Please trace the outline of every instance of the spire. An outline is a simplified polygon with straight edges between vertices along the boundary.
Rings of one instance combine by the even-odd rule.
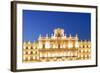
[[[40,33],[39,38],[41,38],[41,34]]]
[[[77,37],[78,37],[77,33],[76,36]]]
[[[65,33],[63,37],[64,38],[66,38],[67,37]]]
[[[24,42],[23,45],[26,45],[26,42]]]
[[[48,38],[48,34],[46,34],[46,38]]]
[[[70,33],[69,37],[71,38],[72,37]]]
[[[29,42],[28,40],[28,44],[31,44],[30,40]]]
[[[78,40],[78,35],[76,34],[75,38]]]

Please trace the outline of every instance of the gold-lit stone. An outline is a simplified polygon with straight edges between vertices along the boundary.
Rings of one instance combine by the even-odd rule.
[[[68,36],[66,36],[65,32],[64,34],[64,29],[58,28],[56,29],[54,29],[54,33],[53,35],[52,33],[50,38],[48,34],[46,34],[46,37],[42,37],[42,35],[39,35],[38,41],[36,42],[23,42],[23,57],[22,61],[26,63],[26,62],[30,63],[28,62],[43,62],[56,61],[60,61],[75,60],[86,60],[91,59],[91,42],[86,40],[82,40],[80,41],[78,37],[78,36],[77,34],[74,38],[71,34]]]

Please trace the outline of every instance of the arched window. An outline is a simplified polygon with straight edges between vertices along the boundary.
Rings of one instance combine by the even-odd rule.
[[[26,49],[28,49],[28,46],[26,46]]]
[[[33,51],[31,51],[31,54],[33,54]]]
[[[43,48],[45,48],[45,44],[43,44]]]
[[[26,53],[27,54],[28,54],[27,50]]]
[[[60,48],[60,44],[58,44],[58,48]]]
[[[31,46],[31,49],[33,49],[33,46]]]

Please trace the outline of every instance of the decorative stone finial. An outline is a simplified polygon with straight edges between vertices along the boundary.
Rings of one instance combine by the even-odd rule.
[[[75,37],[78,37],[77,33]]]
[[[46,34],[46,38],[48,38],[48,34]]]
[[[39,38],[41,38],[41,34],[40,33]]]
[[[69,37],[71,38],[72,37],[70,33]]]

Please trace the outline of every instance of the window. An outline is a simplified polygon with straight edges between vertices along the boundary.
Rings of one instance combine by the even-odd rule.
[[[28,46],[26,46],[26,49],[28,49]]]
[[[27,50],[26,53],[27,54],[28,54]]]
[[[33,49],[33,46],[31,46],[31,49]]]
[[[31,51],[31,54],[33,54],[33,51]]]

